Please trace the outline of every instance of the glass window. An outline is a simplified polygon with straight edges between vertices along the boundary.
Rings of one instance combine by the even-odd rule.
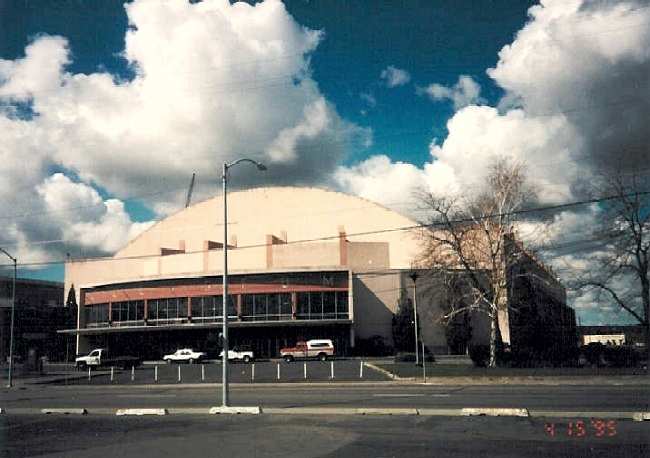
[[[267,320],[278,320],[280,315],[279,294],[267,294]]]
[[[167,299],[158,299],[157,302],[157,319],[160,320],[165,320],[168,318],[168,314]]]
[[[255,302],[254,307],[254,314],[257,320],[266,320],[267,314],[267,294],[256,294],[254,297]]]
[[[204,316],[203,305],[203,298],[201,297],[193,297],[189,300],[191,300],[191,313],[193,318],[198,318],[206,316],[205,314]]]
[[[292,301],[290,293],[282,293],[279,295],[280,307],[280,314],[282,315],[282,319],[291,319],[292,311]]]
[[[108,313],[108,304],[104,303],[105,304],[97,304],[86,306],[84,310],[86,326],[89,327],[95,327],[106,326],[109,320]]]
[[[204,296],[203,299],[204,316],[215,317],[221,314],[220,301],[220,297],[214,296]],[[216,307],[219,306],[219,308]]]
[[[309,315],[309,293],[297,293],[297,319],[308,319]]]
[[[322,299],[322,292],[313,292],[309,294],[310,298],[310,304],[309,311],[310,309],[309,319],[322,319],[323,308]]]
[[[120,302],[115,302],[111,304],[111,321],[116,322],[121,321],[121,307],[122,303]]]
[[[323,293],[323,317],[326,319],[334,319],[336,315],[335,305],[336,301],[335,292],[329,291]]]
[[[231,317],[236,318],[237,315],[236,310],[236,305],[235,303],[236,299],[235,295],[230,294],[226,297],[228,297],[228,316]],[[214,296],[215,312],[215,316],[221,318],[223,314],[222,311],[223,306],[223,302],[222,296]]]
[[[247,294],[242,296],[242,308],[241,313],[243,317],[252,317],[254,314],[254,295]]]
[[[340,291],[336,293],[336,308],[337,318],[348,319],[348,292],[346,291],[342,292]]]
[[[179,297],[181,298],[177,298],[178,306],[178,317],[181,318],[187,318],[188,312],[187,314],[188,305],[188,301],[187,303],[188,298],[184,297]]]
[[[228,298],[227,303],[228,309],[227,307],[229,317],[235,317],[237,316],[236,305],[236,296],[231,294],[226,297]]]

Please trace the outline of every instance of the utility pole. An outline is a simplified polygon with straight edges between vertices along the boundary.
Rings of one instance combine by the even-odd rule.
[[[228,374],[228,352],[229,348],[228,333],[228,266],[227,257],[228,253],[227,190],[227,173],[230,168],[242,162],[249,162],[257,166],[258,170],[262,171],[266,170],[266,166],[256,161],[246,158],[242,158],[230,163],[223,163],[222,175],[223,209],[224,238],[223,239],[223,256],[222,295],[222,372],[222,407],[228,407],[229,403]]]
[[[413,287],[414,295],[413,293],[414,315],[415,339],[415,351],[416,365],[419,365],[419,339],[418,324],[417,301],[417,294],[416,281],[419,276],[417,272],[414,270],[410,272],[409,276],[413,282]]]
[[[17,265],[17,259],[9,254],[8,252],[1,248],[0,247],[0,251],[11,259],[14,267],[13,272],[12,299],[11,306],[10,331],[9,365],[8,368],[8,379],[7,388],[11,388],[13,385],[13,362],[14,332],[15,308],[15,293],[16,287]]]

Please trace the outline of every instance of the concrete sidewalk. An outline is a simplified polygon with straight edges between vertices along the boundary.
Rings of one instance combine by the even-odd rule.
[[[565,410],[556,409],[552,410],[517,408],[477,408],[473,407],[453,408],[406,408],[384,407],[377,408],[361,407],[291,407],[287,408],[275,407],[244,407],[218,408],[206,406],[207,407],[136,408],[132,409],[112,407],[78,408],[19,408],[1,409],[0,415],[114,415],[118,416],[179,415],[269,415],[330,416],[334,415],[385,416],[427,416],[450,417],[501,417],[575,419],[593,418],[638,421],[646,422],[650,420],[650,412],[627,410],[623,411]]]

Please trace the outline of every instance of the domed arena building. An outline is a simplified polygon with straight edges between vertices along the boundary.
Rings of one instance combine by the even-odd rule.
[[[98,347],[108,347],[154,359],[183,346],[201,349],[218,334],[222,324],[222,283],[224,244],[228,243],[229,345],[248,345],[261,357],[277,357],[280,348],[302,339],[329,338],[335,342],[337,354],[350,354],[357,340],[381,337],[388,347],[392,344],[391,320],[396,310],[400,292],[409,287],[408,273],[419,247],[414,221],[382,206],[361,198],[322,189],[290,187],[268,187],[228,193],[228,240],[223,240],[223,203],[221,195],[190,206],[158,222],[133,240],[111,258],[70,260],[65,267],[65,292],[74,291],[79,305],[77,327],[63,332],[76,335],[77,354]]]

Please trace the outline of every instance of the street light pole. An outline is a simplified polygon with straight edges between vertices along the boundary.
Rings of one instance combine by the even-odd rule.
[[[416,271],[412,271],[409,276],[413,282],[414,290],[413,302],[414,306],[414,316],[415,338],[415,349],[416,365],[419,365],[419,346],[418,341],[419,343],[418,332],[418,324],[417,301],[417,296],[416,281],[419,275]]]
[[[14,265],[14,270],[12,290],[12,303],[11,307],[10,330],[10,344],[9,355],[8,378],[7,388],[12,388],[13,362],[14,331],[15,302],[16,277],[17,275],[17,259],[12,256],[6,251],[0,247],[0,251],[10,258]]]
[[[242,158],[230,163],[223,163],[222,177],[223,193],[223,219],[224,227],[223,250],[223,259],[224,263],[223,267],[222,284],[222,407],[228,407],[229,403],[228,376],[228,352],[229,348],[228,335],[228,264],[227,260],[228,246],[227,200],[227,177],[228,169],[242,162],[249,162],[257,166],[258,170],[263,171],[267,168],[262,164],[249,158]]]

